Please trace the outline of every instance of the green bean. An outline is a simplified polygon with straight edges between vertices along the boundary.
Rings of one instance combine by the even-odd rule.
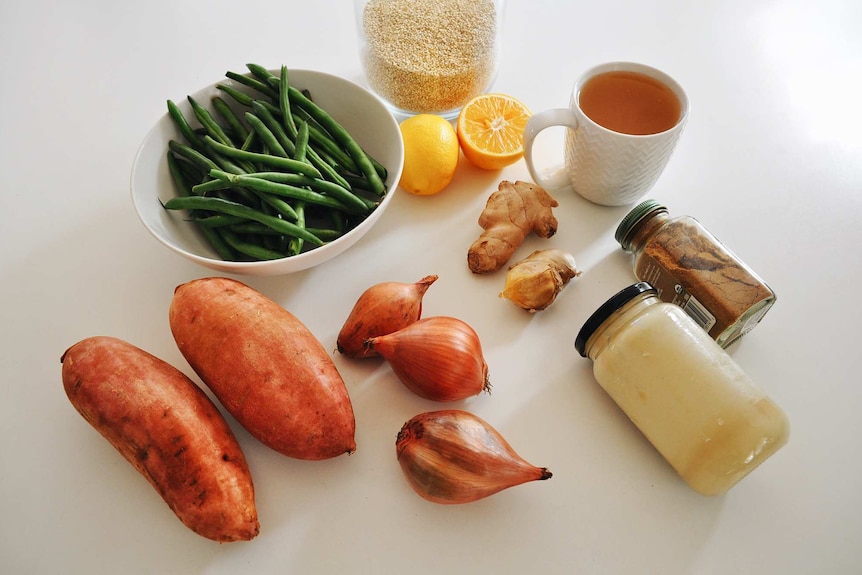
[[[262,235],[280,235],[278,232],[260,223],[251,221],[239,221],[229,226],[232,231],[239,234]],[[307,227],[308,231],[324,241],[332,241],[345,234],[341,231],[327,228]]]
[[[328,214],[329,218],[333,225],[335,230],[343,234],[346,231],[345,226],[345,218],[343,213],[335,211],[330,211]]]
[[[259,100],[252,101],[252,109],[254,114],[273,135],[288,155],[292,156],[295,150],[295,146],[294,142],[285,131],[282,125],[275,117],[271,109],[265,105],[265,103]]]
[[[336,163],[342,167],[354,173],[358,171],[355,162],[350,156],[330,134],[313,119],[309,113],[301,109],[297,109],[294,115],[297,120],[306,122],[309,126],[310,141],[327,154],[335,159]]]
[[[211,192],[233,188],[234,186],[231,182],[221,179],[212,179],[192,186],[191,190],[194,195],[203,196],[209,195]]]
[[[223,154],[216,152],[210,151],[210,156],[223,170],[237,174],[242,174],[256,171],[255,166],[245,161],[238,163],[234,162],[232,158],[227,157]]]
[[[284,234],[294,237],[300,237],[313,244],[319,246],[323,244],[321,240],[304,229],[285,220],[274,217],[239,203],[224,200],[212,197],[189,196],[187,197],[174,197],[163,205],[167,209],[206,210],[240,217],[250,220],[256,221]]]
[[[291,107],[289,97],[289,81],[288,70],[286,66],[282,65],[280,72],[278,95],[279,107],[283,116],[282,120],[285,128],[290,135],[295,138],[297,131],[291,112]]]
[[[205,136],[204,140],[207,145],[216,152],[232,158],[245,160],[251,162],[257,162],[277,168],[300,173],[313,177],[321,177],[320,173],[313,165],[303,162],[299,162],[290,158],[283,158],[269,154],[265,154],[246,151],[235,148],[219,143],[210,136]]]
[[[281,233],[258,222],[250,221],[240,221],[230,226],[231,230],[239,234],[243,234],[258,235],[262,236],[267,235],[282,235]]]
[[[308,144],[308,125],[304,122],[298,127],[294,155],[294,159],[305,162]],[[292,238],[288,245],[288,254],[295,255],[302,251],[304,241],[300,238]],[[305,227],[306,222],[305,217],[305,202],[300,201],[296,203],[295,209],[298,217],[296,223],[300,226]]]
[[[238,83],[251,88],[271,98],[276,99],[278,98],[277,91],[273,89],[270,85],[255,78],[240,74],[229,70],[225,75],[228,78]]]
[[[251,112],[245,112],[245,118],[248,123],[257,134],[263,143],[268,149],[270,154],[274,154],[285,158],[289,157],[287,152],[273,133],[264,123],[260,118]],[[299,161],[304,161],[304,159],[293,158]]]
[[[295,153],[295,144],[293,139],[288,135],[283,126],[274,116],[269,107],[261,101],[255,100],[253,107],[255,113],[283,146],[287,153],[291,155]],[[346,180],[329,164],[318,155],[312,148],[307,151],[307,160],[312,165],[322,174],[324,178],[339,185],[346,188],[350,187]]]
[[[211,99],[213,106],[229,127],[239,142],[243,142],[247,137],[248,131],[239,118],[225,101],[221,98],[214,95]]]
[[[222,91],[239,103],[246,106],[250,106],[254,98],[244,92],[225,84],[217,84],[216,88]]]
[[[201,123],[205,131],[203,137],[205,146],[208,137],[217,142],[229,148],[237,148],[231,140],[209,112],[198,103],[189,95],[188,99],[194,111],[196,116]],[[221,159],[218,163],[226,169],[238,173],[242,173],[250,171],[254,171],[254,166],[250,164],[243,158],[235,158],[237,162],[233,162],[226,159]]]
[[[256,194],[261,200],[263,202],[284,218],[287,218],[294,222],[298,222],[299,216],[296,210],[288,203],[282,199],[266,193],[257,191]]]
[[[189,196],[193,194],[192,189],[181,169],[179,162],[174,154],[169,151],[167,153],[167,159],[169,170],[176,185],[177,190],[180,196]]]
[[[355,205],[358,209],[360,201],[365,206],[365,210],[369,211],[378,205],[378,203],[361,197],[357,195],[350,189],[324,179],[312,178],[298,174],[279,172],[254,172],[246,175],[278,183],[301,187],[307,187],[315,191],[333,196],[350,205]]]
[[[248,134],[240,149],[249,151],[254,143],[258,139],[256,134],[252,129]]]
[[[225,145],[233,145],[230,139],[225,133],[221,126],[217,123],[210,113],[191,96],[187,96],[187,99],[191,105],[194,113],[196,117],[209,136],[221,143]]]
[[[338,172],[333,165],[324,160],[313,148],[309,147],[307,150],[307,155],[308,159],[321,173],[323,179],[330,181],[346,189],[350,189],[350,185]]]
[[[371,155],[367,155],[369,160],[374,167],[381,180],[385,181],[388,176],[388,170],[381,164]]]
[[[301,238],[293,237],[288,244],[288,253],[291,255],[299,254],[302,250],[304,242]],[[295,208],[297,215],[297,225],[304,228],[306,224],[305,211],[305,202],[298,202]]]
[[[313,204],[331,208],[348,213],[367,213],[368,209],[363,202],[355,202],[349,205],[331,196],[322,194],[300,187],[287,184],[282,184],[245,175],[237,175],[218,170],[211,170],[210,177],[227,180],[236,185],[267,193],[290,198]]]
[[[189,160],[196,166],[208,173],[213,169],[219,169],[219,166],[209,158],[204,155],[190,146],[174,140],[170,140],[168,144],[169,150]]]
[[[169,169],[181,197],[189,197],[192,195],[191,188],[183,173],[178,160],[170,150],[167,154],[167,158]],[[229,246],[225,244],[219,234],[208,228],[200,228],[200,232],[214,249],[219,257],[223,259],[229,259],[233,258],[233,252]]]
[[[311,140],[320,148],[324,150],[335,158],[342,168],[354,173],[361,173],[357,167],[353,159],[323,127],[319,125],[309,113],[298,107],[294,107],[294,117],[309,122]],[[381,179],[385,181],[388,175],[387,169],[374,158],[366,152],[369,160],[374,167]]]
[[[300,108],[295,109],[294,116],[308,122],[309,124],[311,140],[336,158],[342,167],[354,173],[358,173],[359,171],[351,156],[345,152],[329,133],[312,118],[310,114],[304,110]],[[372,156],[366,153],[368,157],[381,179],[386,180],[388,173],[387,169]]]
[[[264,67],[253,63],[249,63],[245,65],[253,75],[263,82],[270,84],[273,79],[277,79],[277,77]]]
[[[308,148],[309,136],[308,122],[303,122],[298,126],[295,145],[294,158],[298,161],[305,161]]]
[[[307,227],[306,230],[318,237],[324,241],[332,241],[344,235],[344,232],[339,230],[323,228],[317,228]]]
[[[193,183],[203,181],[204,177],[208,177],[208,170],[206,171],[201,170],[200,167],[187,160],[186,158],[174,153],[169,150],[168,153],[173,159],[189,186],[193,185]]]
[[[249,220],[240,217],[223,214],[202,216],[197,217],[193,215],[192,220],[193,221],[200,226],[207,228],[217,228],[229,226],[236,226],[249,221]],[[257,224],[265,227],[263,224]]]
[[[233,233],[229,230],[225,229],[221,233],[225,241],[235,250],[240,253],[256,260],[275,260],[284,258],[286,254],[251,243],[242,241]]]
[[[204,145],[199,136],[195,133],[179,108],[172,100],[167,100],[167,105],[170,117],[188,143],[196,149],[203,149]]]
[[[385,185],[365,152],[347,131],[327,112],[318,106],[295,88],[289,87],[289,97],[305,110],[326,129],[349,154],[353,159],[362,174],[368,179],[372,191],[378,195],[384,195],[386,191]]]

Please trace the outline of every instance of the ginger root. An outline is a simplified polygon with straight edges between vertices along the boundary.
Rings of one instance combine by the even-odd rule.
[[[477,274],[491,273],[498,270],[504,266],[529,233],[533,233],[542,238],[549,238],[556,233],[558,223],[552,212],[552,208],[558,206],[558,202],[539,186],[521,181],[511,182],[503,180],[489,198],[478,222],[484,231],[469,249],[467,259],[470,270]]]
[[[534,251],[531,255],[510,267],[503,290],[498,296],[510,300],[521,308],[534,312],[545,309],[553,303],[557,296],[573,277],[579,276],[581,272],[576,269],[575,258],[570,254],[557,248],[548,250]]]

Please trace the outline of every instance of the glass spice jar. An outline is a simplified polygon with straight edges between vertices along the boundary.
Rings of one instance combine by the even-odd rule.
[[[394,113],[405,116],[423,113],[437,114],[451,120],[457,117],[461,107],[471,98],[487,91],[495,79],[500,55],[504,0],[354,0],[354,6],[358,32],[360,57],[369,88],[387,104]]]
[[[776,294],[756,273],[727,248],[699,222],[690,216],[671,217],[666,207],[655,200],[646,200],[635,207],[624,217],[615,232],[615,238],[624,250],[633,254],[635,277],[654,285],[661,300],[679,305],[723,347],[727,347],[758,324],[776,300]]]
[[[600,307],[584,324],[575,341],[576,351],[592,360],[594,376],[600,385],[691,488],[704,495],[717,495],[727,491],[785,444],[789,436],[789,422],[783,410],[759,389],[736,362],[680,307],[660,300],[654,287],[645,282],[640,282],[622,290]]]

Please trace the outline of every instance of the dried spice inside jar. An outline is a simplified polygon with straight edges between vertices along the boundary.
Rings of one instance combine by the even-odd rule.
[[[634,254],[634,268],[637,278],[653,285],[658,291],[660,299],[680,306],[723,347],[728,346],[757,325],[776,300],[775,294],[765,282],[696,220],[688,216],[670,217],[666,207],[653,200],[646,200],[634,208],[622,221],[616,231],[615,237],[624,250]]]
[[[497,49],[497,9],[494,0],[369,0],[362,13],[361,28],[366,44],[362,52],[363,63],[370,87],[393,106],[407,112],[441,113],[457,109],[472,96],[482,93],[490,84],[496,71]]]

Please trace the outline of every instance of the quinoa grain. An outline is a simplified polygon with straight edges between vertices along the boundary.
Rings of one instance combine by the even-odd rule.
[[[361,55],[370,87],[393,106],[407,112],[441,113],[457,109],[469,99],[487,89],[496,71],[497,47],[497,10],[493,0],[370,0],[365,6],[362,25],[366,43]]]

